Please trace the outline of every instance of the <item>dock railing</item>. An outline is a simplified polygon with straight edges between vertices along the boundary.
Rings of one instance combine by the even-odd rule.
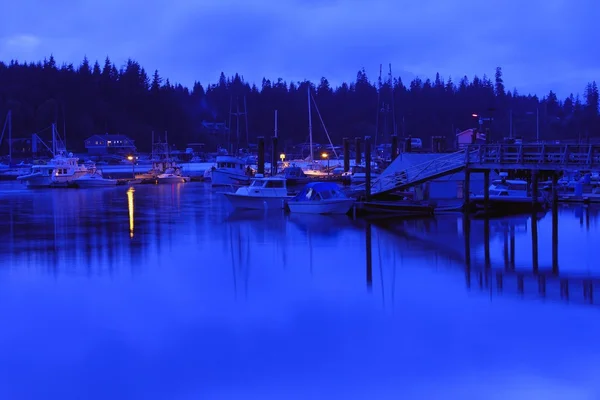
[[[471,145],[467,146],[469,156],[466,161],[470,167],[488,169],[494,168],[540,170],[588,169],[600,168],[600,145],[596,144],[583,145],[579,144],[526,144],[516,145],[498,144],[496,145]]]

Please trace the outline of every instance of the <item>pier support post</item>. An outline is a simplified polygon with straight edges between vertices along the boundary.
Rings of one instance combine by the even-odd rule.
[[[535,211],[537,209],[538,205],[538,172],[536,171],[532,171],[531,180],[532,190],[531,188],[532,201],[532,205]]]
[[[277,146],[278,138],[274,135],[271,139],[272,148],[271,151],[271,176],[273,176],[277,175],[278,171],[277,164],[278,160],[277,153]]]
[[[257,173],[259,174],[263,174],[264,176],[265,170],[265,144],[264,137],[262,136],[257,138],[258,140],[258,149],[257,164],[258,162],[257,169]]]
[[[361,143],[361,139],[360,137],[356,137],[355,140],[355,165],[358,166],[360,165],[362,160]]]
[[[350,169],[350,156],[349,139],[347,138],[343,138],[343,147],[344,167],[344,172],[348,172]]]
[[[470,177],[471,171],[467,168],[466,167],[464,172],[465,176],[464,184],[463,188],[463,192],[464,208],[466,212],[470,212]]]
[[[392,135],[391,138],[391,161],[393,162],[397,156],[398,154],[398,140],[397,135]]]
[[[371,138],[368,136],[366,136],[364,141],[365,143],[365,193],[366,201],[370,201],[371,195]]]
[[[489,196],[490,176],[490,172],[491,171],[488,170],[484,171],[484,184],[483,182],[484,190],[484,211],[487,216],[489,209]]]

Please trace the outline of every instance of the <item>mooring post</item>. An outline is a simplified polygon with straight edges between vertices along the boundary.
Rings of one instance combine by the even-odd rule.
[[[257,144],[258,150],[257,148],[258,152],[257,163],[258,161],[257,169],[257,173],[260,174],[264,175],[265,171],[265,143],[264,138],[265,137],[261,136],[257,138],[258,140],[258,146]]]
[[[344,168],[344,172],[348,172],[350,169],[350,156],[349,139],[347,138],[343,138],[343,148]]]
[[[484,211],[487,216],[489,209],[489,196],[490,176],[490,172],[491,171],[488,170],[484,171],[484,184],[483,182],[484,188]]]
[[[370,201],[371,195],[371,140],[370,136],[366,136],[364,140],[365,144],[365,195],[366,201]]]
[[[393,162],[397,156],[398,154],[398,140],[397,135],[392,135],[391,138],[391,161]]]
[[[278,163],[277,150],[277,145],[278,139],[276,136],[272,136],[271,140],[272,144],[271,157],[271,176],[273,176],[277,175],[278,170],[277,161]]]
[[[355,140],[355,165],[358,166],[361,164],[362,160],[361,143],[361,139],[360,137],[356,137]]]

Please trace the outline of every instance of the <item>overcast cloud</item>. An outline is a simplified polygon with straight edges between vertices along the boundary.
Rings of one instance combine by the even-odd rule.
[[[249,81],[259,83],[263,76],[296,81],[307,79],[317,81],[324,75],[334,84],[355,79],[357,70],[364,67],[371,79],[376,78],[380,63],[392,63],[393,73],[408,81],[416,76],[433,78],[437,72],[456,81],[463,75],[486,74],[492,78],[496,66],[502,66],[507,88],[517,87],[519,92],[544,94],[553,88],[562,98],[572,92],[582,92],[587,82],[600,79],[600,59],[597,26],[600,16],[600,0],[505,0],[501,2],[476,2],[464,0],[423,0],[407,2],[400,0],[277,0],[205,0],[194,2],[181,0],[81,1],[22,0],[5,6],[0,21],[0,59],[39,60],[52,53],[59,62],[80,63],[84,55],[101,61],[108,55],[120,66],[130,57],[137,60],[150,72],[157,68],[162,75],[188,86],[196,80],[205,83],[214,83],[222,70],[228,75],[238,72]]]

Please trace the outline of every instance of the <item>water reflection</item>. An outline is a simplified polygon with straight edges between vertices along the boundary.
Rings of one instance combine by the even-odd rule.
[[[560,231],[553,231],[552,213],[495,220],[472,220],[453,213],[426,220],[389,220],[371,223],[340,217],[304,216],[273,212],[228,212],[227,203],[207,185],[158,185],[78,191],[0,191],[0,217],[9,227],[0,231],[0,255],[0,318],[4,323],[0,335],[0,398],[309,398],[315,395],[370,398],[531,398],[531,393],[554,392],[575,399],[571,392],[551,385],[557,380],[596,395],[594,360],[600,356],[596,335],[600,330],[593,298],[599,267],[594,261],[599,214],[595,208],[561,208]],[[560,239],[560,251],[552,251],[554,239]],[[526,385],[530,392],[506,389]],[[561,269],[552,269],[555,258]],[[100,375],[106,384],[96,385]],[[502,376],[502,383],[489,377]]]
[[[135,190],[132,185],[127,191],[128,204],[129,220],[129,225],[130,237],[133,238],[134,234],[134,194]]]

